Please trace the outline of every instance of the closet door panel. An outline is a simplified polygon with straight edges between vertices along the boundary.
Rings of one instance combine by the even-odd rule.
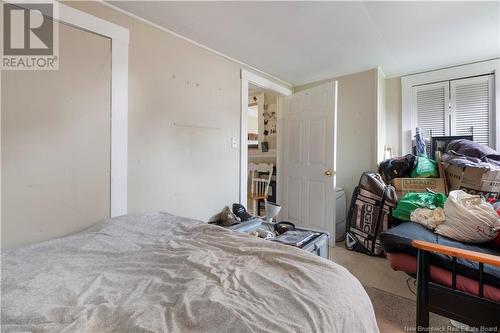
[[[424,137],[429,138],[432,136],[438,136],[449,135],[449,112],[448,108],[449,94],[449,85],[448,81],[416,86],[412,87],[413,99],[413,112],[416,116],[416,125],[421,128]]]
[[[474,141],[486,145],[492,145],[494,141],[493,120],[493,100],[494,92],[493,88],[494,82],[494,74],[481,76],[451,81],[451,91],[450,102],[453,115],[453,131],[454,135],[469,135],[473,134]]]
[[[2,71],[2,248],[8,248],[58,237],[84,229],[102,219],[110,216],[110,161],[111,127],[111,40],[61,23],[59,27],[59,70],[49,71]]]

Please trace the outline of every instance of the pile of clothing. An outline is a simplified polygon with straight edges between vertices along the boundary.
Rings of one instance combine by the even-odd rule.
[[[223,208],[220,212],[211,217],[208,223],[211,224],[216,224],[224,227],[228,227],[254,218],[253,216],[248,213],[243,205],[237,203],[233,203],[232,210],[227,206]]]
[[[479,243],[492,242],[496,247],[500,247],[500,198],[485,198],[479,195],[469,194],[461,190],[454,190],[449,193],[448,197],[441,193],[428,192],[420,193],[408,193],[401,197],[396,208],[393,212],[393,216],[399,220],[416,222],[432,230],[437,234],[465,243]],[[446,151],[442,156],[442,161],[458,166],[462,166],[495,169],[500,169],[500,154],[491,148],[468,140],[454,140],[448,145]],[[408,160],[408,156],[404,158]]]
[[[440,193],[409,193],[402,197],[392,215],[399,219],[419,223],[432,230],[437,234],[459,241],[467,243],[482,243],[494,240],[498,237],[500,242],[500,207],[498,202],[492,200],[486,201],[481,196],[468,194],[461,190],[456,190],[450,192],[448,197]]]
[[[479,167],[493,169],[500,169],[500,154],[493,149],[487,146],[479,144],[469,140],[461,139],[459,140],[455,140],[449,143],[444,154],[442,156],[442,161],[455,165],[460,166]]]

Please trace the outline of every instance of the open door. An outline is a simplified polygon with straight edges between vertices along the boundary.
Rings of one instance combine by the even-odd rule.
[[[281,107],[283,132],[282,143],[282,167],[281,186],[282,219],[294,222],[297,226],[330,232],[330,245],[334,246],[335,238],[335,184],[337,88],[337,80],[286,97],[282,97],[280,103]]]

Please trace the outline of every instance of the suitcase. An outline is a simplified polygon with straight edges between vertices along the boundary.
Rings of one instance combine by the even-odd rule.
[[[356,251],[371,255],[383,255],[383,251],[378,237],[381,232],[390,226],[392,211],[397,206],[397,195],[394,187],[385,184],[381,177],[378,173],[368,172],[364,172],[361,177],[358,185],[355,189],[352,197],[347,219],[346,238],[345,245],[347,249]]]
[[[330,235],[328,232],[309,229],[307,229],[321,234],[306,243],[301,249],[327,259],[329,258],[329,241]],[[227,227],[230,229],[235,230],[240,232],[249,233],[256,230],[258,228],[273,230],[273,224],[269,224],[258,217],[250,220],[237,224]],[[305,229],[297,228],[297,230],[307,230]]]
[[[329,245],[328,247],[329,239],[329,234],[324,232],[322,232],[322,233],[311,241],[306,244],[302,249],[316,255],[324,258],[329,259]]]

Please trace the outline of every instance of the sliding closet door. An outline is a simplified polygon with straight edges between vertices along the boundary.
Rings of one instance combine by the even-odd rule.
[[[2,173],[2,247],[7,248],[28,244],[61,236],[81,230],[110,215],[111,75],[111,41],[104,37],[59,23],[59,70],[49,71],[2,71],[2,121],[1,125]]]

